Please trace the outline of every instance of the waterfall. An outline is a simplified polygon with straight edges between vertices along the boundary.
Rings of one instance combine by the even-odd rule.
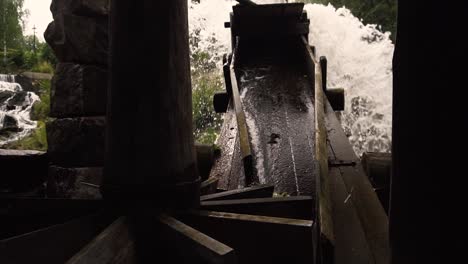
[[[0,147],[8,143],[22,138],[30,134],[31,131],[35,129],[37,125],[36,121],[31,120],[30,113],[35,102],[40,101],[39,96],[32,92],[23,91],[21,85],[15,82],[15,75],[10,75],[0,74]]]
[[[342,125],[358,156],[367,151],[389,152],[391,148],[392,92],[392,61],[394,46],[390,39],[390,33],[381,32],[377,25],[364,25],[360,19],[353,16],[347,8],[336,8],[331,5],[311,4],[306,4],[305,9],[310,19],[310,25],[309,42],[315,46],[319,56],[326,56],[328,60],[328,87],[341,87],[345,89],[346,103],[346,109],[342,113]],[[221,72],[221,54],[230,52],[230,29],[224,28],[224,22],[229,21],[229,13],[237,2],[229,0],[202,0],[198,3],[188,0],[189,6],[189,26],[191,38],[196,40],[196,45],[191,44],[191,53],[202,50],[209,53]],[[260,4],[286,1],[262,0],[254,0]]]

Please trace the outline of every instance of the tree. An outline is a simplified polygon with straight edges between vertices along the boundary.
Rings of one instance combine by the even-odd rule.
[[[27,12],[23,8],[23,4],[24,0],[0,0],[0,35],[2,51],[5,53],[9,49],[14,51],[20,49],[23,44],[23,24],[24,20],[27,16]]]

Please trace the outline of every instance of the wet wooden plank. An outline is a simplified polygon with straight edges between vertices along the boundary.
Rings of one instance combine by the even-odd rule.
[[[205,262],[202,263],[237,263],[237,258],[234,249],[193,228],[170,216],[163,214],[157,217],[162,226],[162,235],[165,239],[165,243],[169,244],[168,246],[172,248],[178,256],[187,261],[194,263],[199,258]]]
[[[347,192],[352,194],[349,199],[353,201],[354,207],[373,257],[376,263],[388,263],[390,254],[388,231],[388,219],[384,209],[377,196],[368,178],[364,172],[360,161],[354,152],[351,145],[334,113],[330,104],[326,101],[326,121],[328,133],[328,141],[332,151],[329,156],[334,161],[340,161],[355,162],[355,166],[338,166],[342,179]]]
[[[235,67],[237,66],[237,61],[241,58],[238,58],[239,37],[237,37],[236,42],[236,48],[234,49],[231,63],[230,68],[230,76],[232,88],[232,94],[233,104],[236,115],[237,125],[239,136],[240,149],[244,167],[245,179],[246,185],[252,183],[253,172],[252,155],[252,151],[250,145],[250,139],[247,126],[245,114],[243,109],[239,92],[239,88],[237,83],[237,79],[235,71]]]
[[[0,241],[0,263],[37,263],[60,264],[64,263],[97,235],[103,229],[111,222],[113,216],[105,212],[102,212],[70,221],[62,224],[52,226],[29,233]],[[34,222],[34,219],[29,220]]]
[[[238,257],[239,263],[312,263],[313,256],[312,233],[313,222],[309,220],[305,220],[271,217],[208,211],[195,211],[188,215],[184,216],[183,221],[206,234],[234,248]]]
[[[233,104],[232,99],[229,103],[227,112],[224,115],[224,120],[217,143],[221,150],[221,155],[215,159],[213,166],[210,172],[210,177],[219,179],[218,187],[225,189],[229,189],[230,174],[232,166],[232,162],[234,155],[234,150],[237,138],[237,125],[233,108]]]
[[[389,263],[390,259],[390,250],[388,228],[388,218],[372,186],[364,173],[360,163],[354,167],[340,167],[341,176],[346,187],[347,191],[351,193],[350,198],[353,202],[363,230],[376,263]]]
[[[295,196],[291,197],[260,198],[248,199],[225,200],[219,201],[202,201],[200,209],[206,210],[226,212],[257,215],[290,218],[312,220],[315,214],[315,202],[313,198],[309,196]]]
[[[349,199],[349,194],[342,180],[340,170],[337,168],[331,168],[329,173],[330,177],[330,182],[331,196],[333,204],[333,215],[335,239],[333,256],[336,264],[345,264],[373,263],[373,259],[364,233],[358,217],[356,211],[353,201]]]
[[[334,234],[332,204],[330,193],[330,187],[328,171],[328,160],[327,131],[325,125],[325,108],[327,100],[326,100],[322,86],[322,76],[321,67],[308,43],[306,38],[302,36],[302,42],[304,50],[307,70],[314,93],[315,117],[315,122],[314,126],[315,130],[315,157],[318,168],[318,176],[319,188],[317,191],[317,196],[318,204],[317,213],[318,217],[317,221],[320,228],[320,231],[331,244],[334,244]]]
[[[135,252],[135,242],[130,230],[127,218],[122,216],[116,220],[96,237],[69,260],[67,264],[91,264],[106,263],[125,264],[137,263]]]
[[[274,191],[275,185],[259,185],[257,186],[249,187],[245,188],[226,191],[214,194],[200,196],[200,200],[203,201],[226,200],[238,199],[257,198],[265,198],[272,197]]]

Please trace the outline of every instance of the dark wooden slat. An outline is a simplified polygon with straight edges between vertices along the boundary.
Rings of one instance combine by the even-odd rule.
[[[368,152],[363,154],[362,161],[363,168],[370,180],[375,190],[384,209],[388,216],[388,212],[390,197],[390,184],[392,161],[392,153],[384,153]]]
[[[373,257],[377,263],[388,263],[390,252],[388,232],[388,219],[384,209],[363,169],[360,161],[354,152],[350,143],[343,131],[339,122],[337,119],[329,102],[326,102],[326,120],[329,142],[332,152],[329,159],[351,161],[356,161],[356,166],[344,166],[338,167],[341,173],[341,177],[348,193],[353,193],[350,196],[354,204],[355,209],[360,221]]]
[[[210,236],[234,248],[238,257],[239,263],[312,263],[313,254],[312,235],[313,221],[304,220],[281,218],[229,213],[206,211],[196,211],[191,214],[184,216],[183,221]]]
[[[372,256],[367,243],[365,235],[363,231],[352,200],[348,199],[349,195],[343,182],[340,172],[338,168],[331,168],[329,173],[330,177],[331,196],[333,204],[333,214],[335,241],[334,259],[336,264],[346,264],[373,263]]]
[[[296,196],[292,197],[264,198],[227,200],[217,201],[201,201],[201,209],[206,210],[237,213],[254,215],[278,217],[302,219],[312,220],[315,214],[315,207],[313,198],[309,196]]]
[[[253,164],[252,153],[250,145],[250,139],[247,126],[245,114],[243,109],[239,92],[239,88],[237,83],[237,79],[235,71],[238,61],[240,60],[238,52],[239,50],[239,37],[236,37],[236,46],[233,52],[232,59],[230,66],[230,75],[232,90],[232,94],[233,104],[236,115],[237,125],[239,136],[239,140],[241,155],[244,167],[245,179],[245,185],[251,184],[253,180]]]
[[[36,230],[49,226],[64,223],[78,217],[94,213],[101,209],[105,205],[103,201],[89,200],[50,199],[29,198],[10,198],[6,199],[0,199],[0,226],[6,226],[9,228],[0,228],[0,239],[4,239]]]
[[[37,263],[60,264],[64,263],[102,230],[105,226],[109,224],[112,219],[111,215],[103,212],[71,221],[66,223],[53,226],[15,237],[0,241],[0,263],[16,264],[25,263]]]
[[[200,196],[200,200],[203,201],[226,200],[238,199],[259,198],[265,198],[272,197],[274,190],[274,185],[257,185],[259,186],[247,187],[247,188],[231,190],[213,194]]]
[[[190,261],[191,264],[199,258],[206,263],[237,263],[237,259],[234,250],[230,247],[185,224],[170,216],[163,214],[157,217],[161,224],[160,235],[164,238],[164,242],[168,244],[167,246],[175,250],[176,255],[184,260]]]
[[[255,23],[254,24],[250,23],[239,25],[235,28],[236,33],[240,36],[245,37],[259,37],[257,36],[271,37],[270,33],[271,34],[275,34],[275,37],[283,36],[304,35],[309,34],[309,23],[297,23],[290,25],[279,23],[273,23],[265,24],[260,21]]]
[[[301,17],[304,5],[303,3],[290,3],[288,4],[265,4],[252,6],[248,5],[237,5],[233,7],[233,11],[236,18],[241,19],[245,19],[251,17],[274,17],[279,18],[283,17],[288,16],[299,18]]]
[[[328,159],[327,132],[325,124],[325,110],[327,99],[325,98],[322,86],[322,76],[321,67],[310,47],[305,37],[302,37],[302,41],[305,57],[308,75],[310,76],[311,85],[314,89],[315,117],[315,158],[317,161],[318,170],[317,181],[320,183],[317,191],[318,201],[318,221],[321,233],[332,245],[334,242],[332,204],[330,193],[328,170]]]
[[[211,177],[201,183],[200,188],[200,193],[201,195],[205,195],[209,194],[216,193],[217,186],[219,181],[218,178]]]
[[[118,264],[129,263],[136,263],[135,246],[135,241],[129,228],[129,224],[126,217],[121,217],[116,220],[102,232],[70,259],[65,263],[70,264],[88,264],[113,263]]]

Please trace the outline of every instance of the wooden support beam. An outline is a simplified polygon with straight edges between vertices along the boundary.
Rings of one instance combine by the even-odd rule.
[[[201,183],[200,188],[200,194],[202,195],[206,195],[216,193],[216,191],[219,180],[218,178],[211,177]]]
[[[61,224],[56,225],[18,236],[0,241],[0,263],[37,263],[60,264],[64,263],[98,234],[106,226],[112,221],[112,215],[104,212],[99,213],[77,219]],[[35,221],[34,217],[28,221]]]
[[[307,68],[314,94],[315,114],[315,152],[316,166],[318,166],[316,175],[318,184],[317,196],[318,204],[316,221],[319,228],[317,236],[320,238],[324,236],[324,240],[329,241],[323,244],[331,244],[326,247],[333,247],[335,238],[334,233],[332,205],[328,172],[327,133],[325,122],[325,108],[328,101],[324,95],[321,66],[314,53],[311,49],[306,38],[302,36],[302,42],[304,47],[304,51]],[[327,255],[320,255],[324,258],[327,258],[329,254],[326,252],[322,252]]]
[[[239,48],[239,36],[236,39],[236,44],[235,48],[233,52],[232,59],[230,66],[230,75],[232,90],[232,95],[238,128],[240,144],[240,149],[244,167],[245,177],[246,182],[245,185],[250,185],[253,181],[253,162],[252,153],[250,145],[250,140],[246,120],[241,101],[239,91],[235,69],[239,60],[238,56]]]
[[[225,200],[217,201],[201,201],[201,210],[206,210],[226,212],[257,215],[276,217],[290,218],[312,220],[315,215],[315,209],[314,200],[309,196],[295,196],[291,197],[260,198],[248,199]]]
[[[245,188],[226,191],[207,195],[203,195],[200,197],[200,201],[228,200],[238,199],[257,198],[267,198],[273,196],[274,189],[274,185],[259,185]]]
[[[326,124],[328,133],[329,145],[332,151],[329,155],[336,160],[356,161],[356,166],[343,166],[339,167],[341,177],[347,192],[350,193],[349,199],[353,201],[354,208],[361,224],[362,231],[363,230],[373,258],[376,263],[389,263],[390,251],[388,231],[388,217],[361,165],[359,159],[354,152],[344,132],[341,128],[341,124],[337,119],[330,104],[326,102]]]
[[[367,152],[362,155],[362,162],[363,168],[370,180],[379,199],[388,216],[388,211],[390,199],[390,182],[392,167],[392,153],[387,153]]]
[[[103,183],[101,188],[104,199],[150,200],[165,208],[196,208],[199,202],[200,180],[196,166],[192,119],[191,88],[188,25],[188,9],[186,0],[156,1],[140,1],[112,0],[110,4],[110,23],[109,78],[107,109],[106,158]],[[133,93],[129,101],[128,87],[134,87],[137,92]]]
[[[197,260],[201,260],[205,263],[222,264],[220,263],[226,264],[237,263],[237,258],[234,249],[189,226],[168,215],[163,214],[157,217],[161,225],[160,229],[161,233],[158,235],[164,237],[167,247],[174,251],[173,259],[176,259],[180,261],[187,261],[181,263],[198,263]]]
[[[193,211],[192,213],[183,217],[184,221],[191,226],[220,241],[235,249],[238,257],[239,263],[253,263],[257,264],[266,263],[312,263],[313,256],[312,233],[313,221],[293,219],[261,216],[241,214],[206,211]]]
[[[124,264],[137,263],[136,259],[135,244],[133,236],[129,227],[129,223],[126,217],[120,217],[116,220],[70,259],[65,264],[89,264],[112,263]]]

